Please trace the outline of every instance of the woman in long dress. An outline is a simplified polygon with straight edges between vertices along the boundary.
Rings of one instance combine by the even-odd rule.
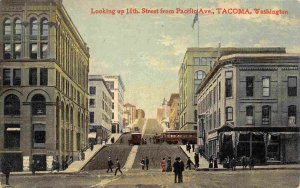
[[[166,172],[166,163],[165,158],[163,158],[160,163],[160,164],[162,171],[162,172]]]

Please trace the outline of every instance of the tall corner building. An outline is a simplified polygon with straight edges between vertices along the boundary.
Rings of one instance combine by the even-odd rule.
[[[105,75],[104,78],[107,83],[108,87],[109,87],[112,94],[112,103],[113,101],[112,108],[112,133],[119,133],[125,128],[123,124],[123,118],[122,120],[123,114],[124,99],[125,87],[122,80],[120,75],[116,76],[117,75]]]
[[[77,159],[78,152],[86,147],[87,143],[88,125],[88,83],[89,61],[89,49],[79,33],[64,7],[61,0],[13,0],[1,0],[0,5],[0,110],[0,154],[1,160],[10,160],[14,171],[29,171],[31,161],[36,160],[37,170],[51,170],[53,158],[57,158],[61,164],[67,161],[72,161]]]
[[[237,53],[244,53],[248,54],[255,53],[285,53],[285,48],[245,48],[223,47],[206,47],[204,48],[188,48],[186,52],[179,70],[179,93],[180,97],[179,108],[179,126],[181,130],[197,130],[197,98],[196,91],[202,81],[211,69],[215,61],[221,56],[226,55]]]
[[[255,53],[247,53],[247,49],[234,54],[222,55],[214,65],[201,84],[197,91],[198,97],[198,115],[199,125],[198,134],[199,138],[198,143],[203,154],[208,157],[214,155],[222,162],[226,161],[227,156],[234,157],[239,160],[244,156],[253,158],[255,164],[275,164],[300,163],[300,147],[299,143],[300,137],[300,118],[299,114],[300,102],[300,87],[299,83],[300,71],[300,54],[293,54],[283,53],[277,49],[271,48],[260,49],[254,48]]]

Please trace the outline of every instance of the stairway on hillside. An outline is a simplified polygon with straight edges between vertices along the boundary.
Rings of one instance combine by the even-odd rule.
[[[156,119],[148,119],[147,123],[146,127],[147,126],[144,134],[157,134],[155,133],[160,134],[163,130],[163,128],[162,127]]]
[[[155,169],[160,168],[160,162],[164,156],[167,161],[167,157],[171,157],[172,163],[173,163],[176,157],[180,157],[186,164],[186,156],[184,152],[181,149],[179,145],[170,145],[164,144],[160,145],[152,144],[150,145],[146,144],[148,145],[143,145],[139,146],[138,150],[133,166],[133,168],[141,168],[140,161],[141,163],[142,158],[147,156],[149,159],[149,168]]]
[[[83,171],[98,170],[107,169],[107,163],[109,156],[112,159],[114,164],[116,163],[116,159],[118,158],[120,162],[121,166],[124,166],[127,160],[127,158],[131,150],[132,146],[128,146],[128,139],[129,139],[131,135],[129,134],[124,134],[113,144],[109,144],[103,147],[87,164],[83,169]],[[123,143],[120,143],[122,138]]]

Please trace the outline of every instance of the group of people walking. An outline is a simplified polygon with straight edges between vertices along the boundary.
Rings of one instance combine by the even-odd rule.
[[[239,161],[243,168],[244,169],[246,169],[248,165],[249,167],[249,169],[252,170],[254,169],[254,161],[253,157],[250,157],[242,156],[240,160],[241,161]],[[237,163],[237,159],[233,156],[234,157],[230,157],[228,156],[225,161],[225,162],[223,166],[225,168],[232,169],[230,170],[235,171],[236,169]]]
[[[110,170],[110,172],[113,172],[113,165],[114,165],[112,160],[110,156],[107,163],[108,165],[107,174]],[[118,170],[122,175],[123,173],[121,170],[121,166],[118,158],[116,159],[116,164],[115,175],[116,177]]]

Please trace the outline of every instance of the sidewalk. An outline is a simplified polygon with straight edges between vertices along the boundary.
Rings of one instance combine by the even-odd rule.
[[[90,148],[85,151],[85,160],[81,161],[75,161],[69,165],[69,166],[66,170],[58,172],[54,171],[55,172],[47,171],[37,171],[36,174],[52,174],[77,173],[93,158],[102,148],[106,146],[106,145],[102,143],[103,144],[98,144],[94,145],[94,148],[92,152],[90,149]],[[122,135],[122,133],[115,133],[117,134],[112,134],[108,140],[108,143],[106,144],[113,144],[111,143],[111,139],[113,136],[116,143],[118,140]],[[31,171],[27,171],[23,172],[11,172],[11,175],[31,175],[32,173]],[[2,175],[2,174],[0,171],[0,175]],[[1,185],[0,187],[1,188]]]
[[[254,169],[252,170],[300,170],[300,164],[286,164],[284,165],[264,165],[254,166]],[[223,164],[218,164],[218,167],[220,168],[210,168],[212,169],[206,168],[202,168],[196,170],[198,171],[231,171],[231,169],[223,168]],[[244,170],[242,166],[236,166],[236,170],[241,171],[245,171],[249,170],[249,167],[248,167],[245,169]]]
[[[204,169],[208,168],[209,165],[207,160],[203,157],[199,156],[199,168],[197,169]],[[190,156],[190,158],[194,165],[195,163],[194,157],[195,153],[196,152],[192,152],[192,148],[190,154],[186,149],[186,145],[180,145],[181,148],[185,153],[189,158]]]

